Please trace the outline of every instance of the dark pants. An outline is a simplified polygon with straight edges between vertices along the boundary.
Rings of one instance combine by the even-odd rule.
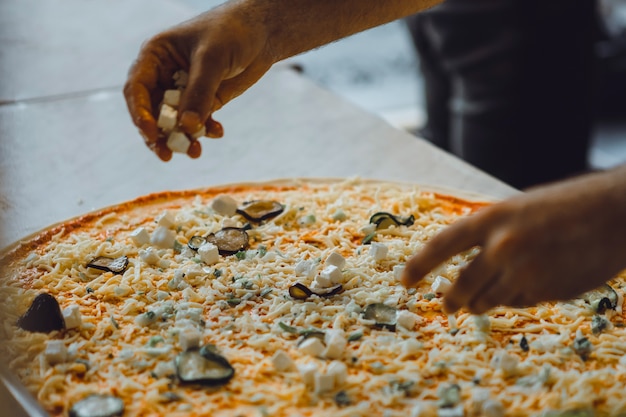
[[[562,178],[585,171],[592,119],[594,61],[592,49],[596,34],[595,0],[449,0],[428,11],[408,18],[407,22],[419,56],[424,77],[428,120],[422,135],[440,147],[450,151],[472,164],[518,188]]]

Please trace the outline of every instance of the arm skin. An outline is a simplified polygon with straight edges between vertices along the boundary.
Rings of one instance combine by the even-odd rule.
[[[451,256],[475,246],[481,246],[480,254],[462,271],[450,290],[444,295],[444,308],[449,314],[466,307],[471,313],[480,314],[497,305],[504,305],[524,307],[543,301],[567,300],[599,286],[626,267],[626,165],[616,169],[534,189],[524,194],[483,209],[471,216],[454,223],[432,239],[423,250],[408,261],[402,280],[405,286],[414,286],[430,271]]]
[[[172,86],[172,75],[178,70],[187,70],[190,76],[189,83],[182,96],[179,108],[179,127],[189,134],[196,132],[206,125],[207,136],[217,138],[224,134],[220,124],[212,120],[211,114],[252,86],[275,63],[281,60],[364,30],[401,18],[437,4],[440,0],[231,0],[195,18],[156,35],[143,45],[129,73],[124,92],[130,114],[148,146],[164,161],[171,159],[172,153],[165,145],[165,139],[159,137],[155,119],[164,91]],[[193,141],[188,152],[189,157],[200,157],[201,147],[198,141]]]

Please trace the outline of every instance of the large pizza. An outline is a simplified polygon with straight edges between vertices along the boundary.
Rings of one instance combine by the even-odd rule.
[[[480,317],[463,312],[447,317],[442,311],[442,296],[479,248],[457,255],[438,268],[416,288],[408,289],[398,284],[404,263],[442,228],[490,203],[451,193],[411,185],[353,179],[349,180],[296,180],[226,186],[200,190],[154,194],[56,225],[6,250],[2,258],[0,358],[50,415],[94,416],[351,416],[515,416],[538,415],[614,416],[626,413],[626,317],[622,310],[624,275],[568,303],[542,303],[530,309],[497,308]]]

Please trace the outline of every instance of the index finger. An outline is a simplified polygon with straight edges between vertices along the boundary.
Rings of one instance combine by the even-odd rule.
[[[406,264],[401,281],[407,288],[416,285],[426,275],[440,264],[454,255],[482,243],[484,239],[485,229],[481,216],[473,215],[473,216],[465,218],[449,226],[429,241],[424,248],[410,259]]]

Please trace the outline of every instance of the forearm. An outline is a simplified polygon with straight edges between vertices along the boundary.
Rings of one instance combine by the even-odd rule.
[[[274,62],[290,57],[362,31],[416,13],[439,3],[443,0],[388,0],[384,1],[374,0],[236,0],[225,4],[224,7],[233,7],[254,25],[260,21],[267,29],[267,48]]]

